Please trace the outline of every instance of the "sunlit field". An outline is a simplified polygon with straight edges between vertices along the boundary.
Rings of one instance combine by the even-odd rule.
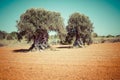
[[[21,52],[14,52],[14,50],[22,49],[26,49],[29,48],[30,45],[25,45],[24,42],[19,43],[17,42],[12,42],[15,44],[11,45],[0,47],[0,80],[119,80],[120,78],[120,43],[112,43],[94,44],[90,45],[83,48],[72,48],[68,45],[51,45],[51,48],[49,49],[39,51]]]

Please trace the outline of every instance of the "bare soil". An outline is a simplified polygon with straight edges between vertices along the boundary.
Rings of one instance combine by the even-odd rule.
[[[23,52],[15,52],[12,50],[26,49],[30,46],[24,45],[20,46],[8,46],[0,47],[0,80],[120,80],[120,43],[105,43],[103,44],[93,44],[84,48],[70,48],[70,46],[66,46],[60,45],[54,46],[50,49],[43,51]]]

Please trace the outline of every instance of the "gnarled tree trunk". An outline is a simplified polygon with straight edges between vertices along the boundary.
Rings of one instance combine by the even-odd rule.
[[[49,35],[48,34],[47,30],[41,29],[37,29],[36,31],[36,35],[33,35],[33,43],[29,49],[30,51],[34,49],[37,50],[43,50],[49,47],[48,42]]]

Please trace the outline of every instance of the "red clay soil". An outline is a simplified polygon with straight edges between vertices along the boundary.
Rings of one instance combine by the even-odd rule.
[[[120,43],[105,43],[103,44],[93,44],[84,48],[69,48],[66,46],[59,45],[54,47],[55,48],[56,49],[52,50],[47,50],[39,52],[39,51],[23,53],[24,52],[13,52],[13,50],[24,48],[27,48],[24,46],[18,47],[16,46],[12,47],[8,46],[4,47],[0,47],[0,80],[120,80]],[[56,48],[55,47],[59,47],[60,48]]]

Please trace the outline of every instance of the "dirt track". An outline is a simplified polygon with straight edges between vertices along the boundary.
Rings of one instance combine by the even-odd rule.
[[[0,48],[0,80],[120,80],[120,43],[107,43],[103,44],[94,44],[89,46],[85,48],[70,48],[68,49],[67,47],[61,48],[57,48],[54,50],[47,50],[40,52],[35,52],[21,53],[17,53],[13,52],[13,50],[22,48],[26,48],[25,46],[17,47],[18,46],[10,47],[8,46]]]

